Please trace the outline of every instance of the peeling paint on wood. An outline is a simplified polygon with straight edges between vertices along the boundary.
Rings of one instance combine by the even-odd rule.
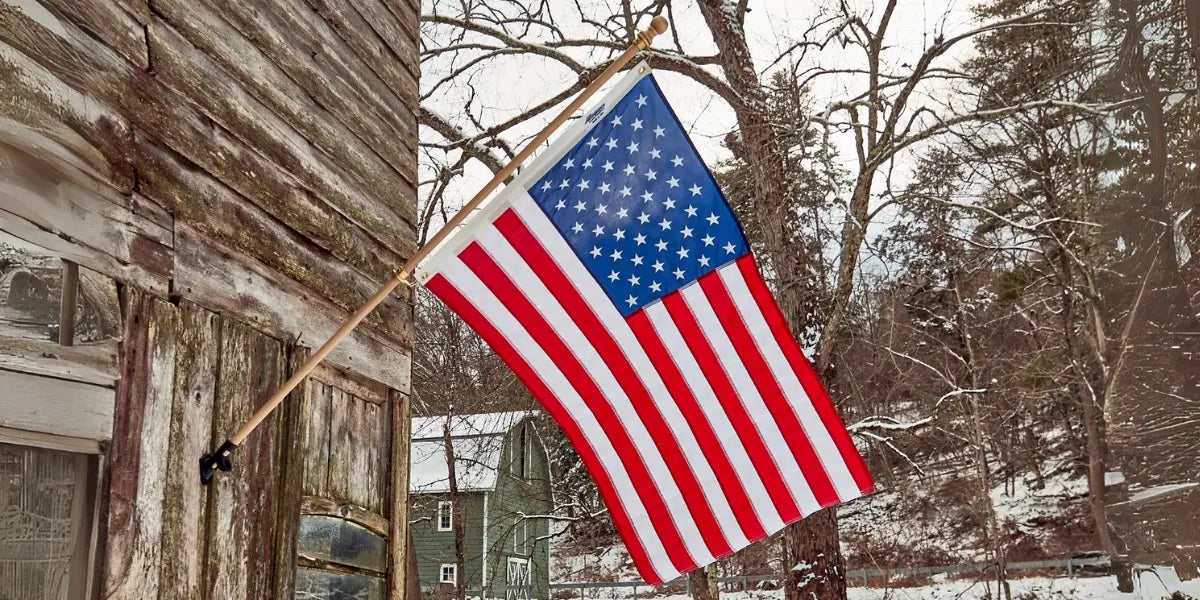
[[[389,538],[391,557],[389,576],[389,597],[393,600],[411,599],[416,600],[419,596],[408,596],[411,588],[419,589],[412,571],[416,565],[412,550],[412,543],[409,531],[408,500],[410,461],[409,447],[411,420],[408,395],[392,390],[390,405],[392,433],[390,437],[391,447],[391,469],[388,496],[389,500],[388,511],[390,530]]]
[[[171,305],[135,291],[127,300],[124,313],[132,316],[126,324],[113,439],[109,455],[108,472],[109,488],[105,567],[101,572],[102,597],[114,599],[157,597],[161,562],[162,508],[168,464],[167,455],[172,409],[176,326]]]
[[[278,482],[277,447],[280,442],[280,419],[277,413],[268,417],[237,451],[234,471],[218,476],[210,487],[208,504],[207,559],[208,572],[206,578],[211,584],[205,597],[214,600],[228,598],[273,598],[275,556],[274,533]],[[278,342],[240,323],[226,319],[221,322],[221,358],[214,410],[214,428],[218,432],[232,431],[253,413],[259,401],[283,383],[284,359],[282,347]]]
[[[161,597],[185,600],[198,600],[203,592],[205,540],[203,535],[207,494],[196,485],[196,459],[213,446],[212,417],[220,354],[219,323],[217,315],[186,301],[179,311],[180,328],[177,343],[175,377],[172,387],[174,401],[170,427],[170,443],[167,460],[169,465],[163,511],[172,516],[164,523],[162,536],[163,564],[160,581]]]

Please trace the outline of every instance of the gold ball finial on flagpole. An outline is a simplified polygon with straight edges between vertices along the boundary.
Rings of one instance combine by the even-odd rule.
[[[652,19],[649,27],[638,34],[636,44],[639,50],[647,50],[651,45],[655,37],[666,32],[669,24],[667,18],[661,16],[657,16]]]
[[[654,31],[654,35],[660,35],[666,32],[668,28],[668,21],[666,17],[660,16],[656,16],[651,22],[650,29]]]

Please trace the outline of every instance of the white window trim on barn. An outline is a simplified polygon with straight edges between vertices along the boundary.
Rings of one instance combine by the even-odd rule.
[[[437,531],[442,532],[451,531],[453,528],[453,503],[450,501],[439,501],[437,515]]]
[[[457,564],[444,563],[440,565],[439,572],[439,583],[448,584],[456,584],[457,580]]]

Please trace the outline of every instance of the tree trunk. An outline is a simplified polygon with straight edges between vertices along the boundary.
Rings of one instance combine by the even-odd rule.
[[[1098,541],[1102,549],[1111,556],[1116,556],[1117,552],[1109,528],[1105,494],[1104,474],[1107,469],[1107,449],[1104,440],[1105,420],[1103,398],[1097,396],[1090,390],[1107,389],[1107,382],[1094,382],[1085,368],[1087,360],[1076,331],[1076,300],[1077,296],[1073,263],[1064,251],[1060,251],[1058,262],[1064,290],[1063,307],[1061,313],[1063,333],[1073,376],[1075,380],[1072,386],[1082,411],[1088,461],[1089,506]],[[1097,348],[1107,347],[1107,333],[1101,329],[1089,331]]]
[[[829,600],[847,597],[846,567],[838,541],[838,525],[836,508],[827,508],[813,514],[787,528],[782,537],[782,548],[786,573],[784,595],[788,599],[810,599]]]
[[[1200,0],[1185,0],[1186,17],[1191,44],[1193,60],[1193,69],[1197,77],[1197,85],[1200,89]]]
[[[688,576],[691,593],[693,600],[718,600],[719,596],[719,591],[717,585],[716,568],[716,563],[713,563],[704,568],[699,568],[690,572]]]
[[[698,5],[719,50],[718,59],[729,83],[740,95],[742,102],[734,107],[741,136],[729,143],[750,167],[755,189],[754,215],[761,226],[760,236],[776,281],[776,296],[794,332],[806,331],[818,313],[812,271],[807,253],[796,243],[795,218],[786,214],[790,205],[783,151],[779,146],[777,133],[767,120],[768,95],[757,74],[740,20],[742,15],[732,14],[724,0],[701,0]],[[785,600],[816,597],[825,600],[845,600],[846,586],[835,509],[826,509],[788,526],[783,533],[784,566],[787,570]],[[801,573],[790,569],[798,564],[811,565],[811,569]]]
[[[852,296],[854,276],[858,263],[859,254],[865,237],[868,218],[871,187],[876,172],[874,168],[867,167],[859,176],[849,206],[850,211],[843,222],[842,245],[839,258],[838,275],[830,315],[822,334],[816,367],[819,374],[825,375],[833,355],[842,324]]]
[[[452,415],[448,412],[444,429],[444,444],[448,469],[449,491],[452,508],[456,566],[455,577],[455,600],[466,600],[465,545],[465,535],[458,492],[455,455],[452,441],[450,423]]]
[[[992,485],[987,455],[986,437],[982,414],[980,410],[978,394],[966,394],[969,411],[968,420],[971,424],[975,458],[978,477],[980,509],[984,511],[987,519],[987,536],[994,560],[998,596],[1004,600],[1011,599],[1011,592],[1007,581],[1005,545],[993,502],[990,495]],[[964,361],[971,389],[983,390],[970,329],[969,316],[963,305],[958,270],[954,269],[950,275],[950,281],[953,292]]]

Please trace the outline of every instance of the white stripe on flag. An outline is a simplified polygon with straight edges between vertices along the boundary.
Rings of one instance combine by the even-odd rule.
[[[725,370],[739,397],[760,433],[802,513],[807,516],[821,509],[796,459],[765,402],[700,286],[694,283],[680,290],[681,296],[691,310],[696,320]],[[721,268],[737,268],[736,262]]]
[[[729,544],[735,549],[749,544],[722,490],[722,485],[714,473],[686,420],[628,324],[542,211],[527,194],[522,194],[513,202],[513,209],[554,260],[600,321],[613,337],[637,372],[685,455]],[[726,420],[725,428],[715,423],[718,432],[727,434],[731,431]],[[734,462],[735,466],[753,469],[747,458],[745,463]],[[744,455],[744,449],[735,441],[734,446]],[[697,396],[704,403],[703,398],[711,398],[711,390],[708,396]]]
[[[574,418],[604,467],[655,571],[665,579],[679,573],[670,560],[637,492],[612,443],[575,389],[541,347],[484,283],[456,256],[447,256],[438,272],[475,306],[532,368]]]
[[[861,493],[842,456],[791,366],[770,330],[749,289],[740,270],[734,264],[732,268],[721,268],[718,272],[745,324],[777,382],[788,399],[834,486],[840,499],[844,500],[859,497]]]
[[[728,415],[720,404],[704,373],[662,303],[655,303],[644,308],[648,319],[664,344],[713,428],[730,461],[736,469],[737,473],[761,523],[768,533],[779,530],[784,525],[756,468]],[[751,435],[758,435],[754,432],[745,432]]]
[[[634,445],[636,452],[646,466],[683,540],[687,552],[697,564],[706,564],[714,559],[709,551],[667,464],[624,390],[599,353],[550,291],[544,285],[524,259],[492,225],[478,232],[476,239],[544,318],[555,325],[556,332],[604,395],[604,399],[612,406]]]

